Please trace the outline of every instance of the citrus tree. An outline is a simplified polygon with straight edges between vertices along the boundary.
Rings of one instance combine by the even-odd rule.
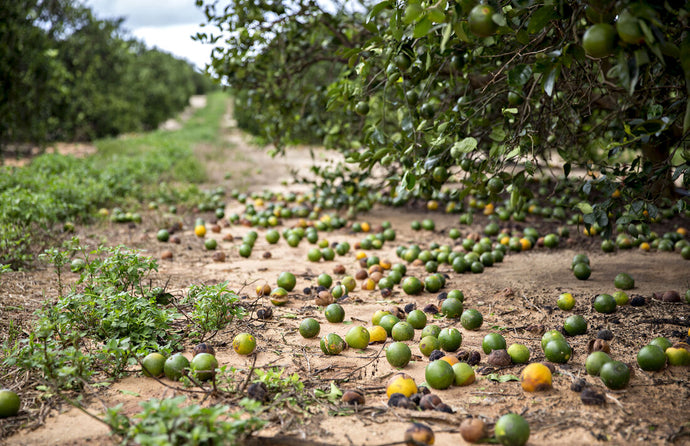
[[[584,222],[610,228],[616,220],[620,223],[656,216],[659,197],[672,197],[674,181],[690,184],[688,138],[690,127],[690,57],[689,8],[685,2],[603,1],[510,1],[478,3],[470,0],[352,2],[284,1],[231,1],[226,4],[198,2],[217,31],[198,35],[199,40],[216,43],[211,70],[234,90],[241,113],[250,115],[248,127],[275,144],[278,149],[306,134],[339,151],[362,172],[381,171],[394,197],[433,196],[450,180],[465,186],[449,189],[449,198],[460,198],[469,193],[495,195],[509,185],[511,207],[518,209],[530,193],[523,187],[527,179],[545,167],[557,167],[566,178],[576,166],[587,170],[579,185],[582,200],[574,204],[584,213]],[[677,211],[686,204],[677,200]]]

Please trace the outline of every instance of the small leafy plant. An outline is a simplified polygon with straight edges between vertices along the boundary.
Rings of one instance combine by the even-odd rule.
[[[228,289],[228,282],[224,282],[214,285],[192,285],[184,302],[192,305],[192,311],[189,316],[194,326],[194,332],[191,334],[197,336],[203,340],[208,333],[214,333],[224,328],[232,321],[236,318],[241,319],[245,313],[245,309],[238,305],[239,299],[236,293]]]
[[[141,403],[142,411],[130,418],[121,413],[121,405],[109,409],[106,415],[106,420],[115,434],[124,438],[125,443],[133,442],[143,445],[186,445],[190,444],[199,445],[241,444],[242,440],[261,428],[266,423],[252,413],[259,409],[256,403],[249,400],[239,401],[244,410],[231,412],[230,408],[224,405],[220,406],[202,407],[195,404],[188,405],[185,395],[162,400],[153,399]],[[247,412],[251,413],[248,417]]]

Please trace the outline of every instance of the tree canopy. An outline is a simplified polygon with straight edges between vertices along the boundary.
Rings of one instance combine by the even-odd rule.
[[[686,187],[690,184],[688,138],[690,127],[690,43],[688,3],[681,1],[490,1],[480,4],[471,0],[350,2],[288,1],[256,1],[200,2],[214,31],[199,34],[197,38],[215,45],[211,70],[232,88],[237,101],[236,113],[241,124],[280,149],[296,141],[317,141],[342,152],[348,162],[359,166],[359,176],[382,166],[395,196],[432,196],[451,178],[467,186],[453,189],[454,197],[484,191],[488,179],[496,175],[512,186],[511,205],[521,206],[524,180],[547,165],[562,166],[561,176],[567,176],[575,166],[596,173],[583,180],[584,195],[600,194],[580,205],[587,223],[608,226],[612,210],[630,220],[656,213],[655,199],[672,191],[672,181],[680,179]],[[617,203],[609,198],[616,188],[625,195]]]
[[[56,140],[81,140],[114,135],[119,133],[152,128],[186,106],[190,95],[210,89],[211,83],[187,62],[155,49],[147,49],[144,44],[128,37],[122,26],[122,19],[97,20],[90,10],[75,0],[17,0],[3,2],[0,15],[0,155],[5,155],[10,146],[17,149]]]

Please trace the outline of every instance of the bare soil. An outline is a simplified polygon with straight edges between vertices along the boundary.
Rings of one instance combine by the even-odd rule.
[[[157,242],[155,232],[167,220],[161,211],[143,211],[144,223],[132,227],[108,222],[77,229],[82,240],[91,244],[126,245],[158,258],[165,249],[173,251],[173,260],[160,260],[155,281],[180,298],[191,284],[229,282],[249,304],[272,306],[266,298],[257,298],[253,288],[264,282],[274,286],[280,271],[292,271],[299,279],[287,306],[273,308],[273,318],[262,322],[253,315],[238,324],[233,324],[210,340],[220,364],[243,370],[274,366],[299,374],[310,395],[317,389],[328,391],[333,381],[342,389],[359,388],[366,393],[366,405],[351,409],[339,401],[277,411],[259,436],[276,438],[273,444],[290,444],[284,437],[294,438],[293,444],[380,445],[399,442],[411,421],[425,422],[435,431],[437,445],[464,444],[457,427],[466,417],[480,417],[491,425],[508,410],[524,415],[531,427],[530,445],[653,444],[690,444],[690,368],[673,366],[656,373],[643,372],[636,365],[636,352],[656,336],[666,336],[674,342],[686,339],[690,322],[690,305],[683,303],[665,303],[651,298],[652,293],[674,289],[682,293],[690,286],[690,264],[677,253],[631,251],[603,254],[596,241],[577,232],[558,249],[539,248],[506,256],[505,260],[481,274],[456,274],[445,264],[439,270],[448,276],[446,290],[457,288],[465,293],[465,308],[477,308],[485,317],[480,331],[464,331],[458,321],[430,317],[430,323],[460,328],[463,348],[480,351],[483,336],[499,329],[509,343],[523,343],[530,349],[532,362],[545,360],[539,346],[541,335],[529,326],[542,325],[545,330],[559,328],[569,314],[556,308],[556,297],[563,292],[571,292],[578,301],[573,311],[588,319],[587,334],[568,339],[575,355],[567,364],[556,365],[553,390],[527,394],[515,380],[501,383],[489,379],[491,373],[519,375],[523,366],[489,367],[484,354],[477,368],[477,383],[435,392],[455,413],[388,408],[384,385],[396,370],[387,363],[381,343],[360,351],[348,350],[337,356],[324,356],[319,347],[319,338],[303,339],[296,330],[302,318],[313,317],[321,322],[321,336],[334,331],[343,337],[353,324],[370,325],[374,311],[414,303],[419,308],[438,302],[436,294],[407,297],[397,286],[391,297],[383,298],[379,292],[357,289],[343,302],[347,323],[329,324],[312,297],[300,291],[316,284],[316,277],[342,263],[350,275],[360,269],[354,251],[331,262],[310,263],[305,256],[310,246],[305,240],[296,248],[289,248],[283,239],[276,245],[267,244],[262,228],[250,259],[238,255],[241,237],[253,228],[225,225],[217,235],[210,232],[227,258],[217,263],[192,231],[195,218],[201,216],[212,222],[212,215],[181,209],[184,226],[181,245]],[[208,161],[210,187],[240,188],[248,191],[300,189],[291,185],[290,169],[307,170],[313,161],[310,148],[291,149],[285,158],[272,159],[254,145],[228,120],[227,137],[232,147],[224,153],[213,153],[209,147],[198,146],[199,157]],[[20,414],[21,429],[10,419],[0,420],[0,432],[14,432],[0,442],[10,445],[54,444],[59,445],[112,444],[107,426],[54,399],[44,400],[32,389],[15,388],[25,396]],[[456,226],[466,235],[481,231],[488,220],[480,216],[471,227],[458,227],[457,216],[411,208],[397,209],[379,207],[359,218],[375,227],[388,220],[397,233],[397,239],[372,253],[395,263],[397,245],[453,243],[446,232]],[[5,331],[9,320],[28,332],[34,309],[57,298],[55,275],[46,268],[3,275],[0,285],[1,327]],[[168,381],[158,382],[132,370],[130,376],[86,398],[91,411],[102,416],[104,409],[122,403],[126,414],[138,413],[140,401],[185,393]],[[626,389],[613,392],[583,370],[588,345],[600,329],[612,330],[611,356],[630,364],[635,375]],[[624,306],[612,315],[597,314],[590,303],[596,294],[614,292],[613,279],[618,272],[627,272],[635,278],[636,288],[630,293],[645,297],[645,306]],[[251,330],[258,339],[256,358],[236,355],[230,346],[236,332]],[[603,405],[585,405],[570,384],[579,377],[606,396]],[[410,344],[414,360],[404,369],[418,384],[424,381],[425,358],[418,352],[419,330]],[[571,258],[578,253],[588,253],[594,271],[588,281],[577,280],[570,271]],[[345,229],[319,235],[332,242],[349,241],[352,245],[364,236]],[[434,218],[436,231],[411,231],[410,221]],[[530,219],[520,226],[533,226],[545,233],[557,224]],[[0,376],[1,387],[21,386],[22,376]],[[422,266],[408,266],[408,273],[422,278],[427,275]],[[227,214],[244,208],[228,197]],[[689,224],[678,217],[661,230]],[[222,402],[222,397],[204,397],[203,404]],[[316,150],[316,162],[328,162],[327,155]],[[191,340],[183,352],[189,359],[194,346]],[[284,220],[283,226],[293,226],[297,220]],[[230,241],[221,241],[228,233],[233,236]]]

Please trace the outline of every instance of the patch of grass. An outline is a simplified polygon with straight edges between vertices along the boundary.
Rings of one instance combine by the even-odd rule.
[[[0,167],[0,264],[9,264],[15,269],[25,266],[33,260],[35,254],[54,241],[60,224],[71,221],[89,221],[100,207],[110,207],[134,201],[139,202],[153,200],[174,203],[194,200],[201,195],[195,184],[205,180],[206,174],[203,165],[194,156],[193,146],[200,143],[223,144],[220,132],[221,121],[226,109],[227,97],[219,92],[208,96],[207,107],[198,110],[179,131],[158,131],[96,141],[98,153],[86,158],[49,154],[41,155],[24,167]]]

